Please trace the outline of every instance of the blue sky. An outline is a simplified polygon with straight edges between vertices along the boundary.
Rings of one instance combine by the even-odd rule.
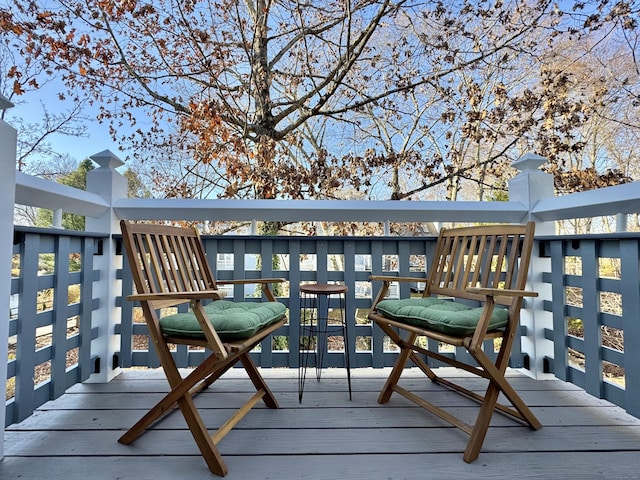
[[[124,160],[126,153],[119,151],[116,143],[110,137],[108,124],[104,123],[100,124],[96,119],[98,108],[86,106],[84,113],[86,119],[82,121],[86,128],[87,137],[75,137],[59,134],[52,134],[46,139],[57,153],[68,155],[79,162],[92,155],[108,149]],[[12,118],[21,118],[29,124],[42,123],[44,114],[42,105],[44,104],[47,110],[51,114],[61,113],[69,109],[69,101],[60,101],[57,97],[57,91],[61,88],[58,82],[53,82],[36,91],[30,91],[19,97],[15,97],[11,100],[14,105],[7,113],[5,120],[12,125]],[[39,160],[36,156],[31,161]]]

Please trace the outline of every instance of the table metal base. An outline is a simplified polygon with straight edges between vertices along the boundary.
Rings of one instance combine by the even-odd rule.
[[[346,320],[346,294],[348,287],[344,285],[334,284],[307,284],[299,286],[303,296],[302,309],[302,316],[300,320],[299,337],[299,352],[298,385],[299,402],[302,402],[307,369],[310,356],[314,355],[317,381],[320,381],[322,368],[324,364],[324,357],[328,347],[327,342],[328,336],[342,336],[344,344],[344,358],[347,375],[350,401],[352,397],[349,349],[348,327]],[[339,300],[340,324],[329,324],[329,299],[330,295],[337,295]]]

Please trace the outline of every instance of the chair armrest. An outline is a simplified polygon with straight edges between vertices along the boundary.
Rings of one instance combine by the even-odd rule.
[[[477,287],[470,287],[465,289],[465,291],[470,293],[483,295],[490,296],[508,296],[515,297],[519,296],[528,297],[537,297],[539,293],[531,291],[508,289],[487,288]]]
[[[186,301],[193,300],[200,300],[209,299],[216,300],[221,299],[226,296],[226,292],[218,290],[201,290],[203,291],[183,292],[166,292],[142,294],[134,294],[127,296],[127,300],[132,301],[151,301],[174,300],[182,300]]]
[[[386,275],[370,275],[368,280],[375,281],[382,281],[383,285],[382,286],[375,297],[371,307],[371,311],[375,310],[377,305],[381,300],[385,298],[389,290],[391,282],[412,282],[423,283],[428,284],[428,278],[412,277],[406,277]]]

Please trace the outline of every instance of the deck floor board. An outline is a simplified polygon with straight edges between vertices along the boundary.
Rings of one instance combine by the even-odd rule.
[[[468,436],[395,394],[387,405],[377,405],[377,396],[389,369],[357,369],[352,371],[353,401],[349,401],[345,373],[340,369],[324,371],[320,382],[308,377],[302,403],[298,402],[296,370],[268,369],[262,371],[280,404],[280,409],[255,408],[223,439],[219,447],[229,469],[228,479],[380,480],[417,478],[440,479],[468,478],[479,479],[511,478],[530,479],[640,479],[640,420],[625,413],[623,409],[589,395],[576,386],[558,380],[536,381],[511,371],[512,383],[545,426],[537,432],[496,414],[478,461],[468,465],[461,458]],[[179,412],[170,415],[129,446],[119,444],[116,439],[169,389],[160,371],[127,370],[108,384],[85,384],[73,386],[65,395],[40,407],[34,415],[19,424],[10,425],[5,432],[5,459],[0,462],[0,478],[25,480],[46,478],[77,479],[191,479],[216,478],[205,466]],[[252,386],[242,370],[234,369],[196,398],[206,425],[214,431],[251,392]],[[477,409],[475,403],[423,379],[417,371],[406,371],[402,383],[472,423]],[[484,381],[464,374],[458,375],[468,388],[481,391]]]

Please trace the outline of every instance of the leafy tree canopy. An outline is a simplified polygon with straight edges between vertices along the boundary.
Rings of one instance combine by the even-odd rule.
[[[636,62],[638,1],[600,2],[535,0],[477,1],[363,0],[296,2],[261,0],[226,0],[219,2],[192,0],[73,0],[62,2],[10,0],[11,7],[0,10],[0,27],[22,58],[6,72],[17,95],[38,87],[42,76],[60,75],[67,87],[59,95],[73,102],[88,101],[100,106],[100,119],[109,122],[115,139],[130,144],[139,155],[159,161],[151,170],[159,182],[167,178],[161,168],[184,169],[164,184],[166,196],[210,195],[259,198],[379,195],[391,198],[416,198],[443,184],[448,198],[455,199],[463,181],[478,185],[480,199],[485,188],[499,188],[511,161],[531,148],[551,159],[551,171],[595,171],[578,180],[579,188],[629,180],[632,172],[618,165],[601,181],[598,171],[607,148],[596,150],[585,165],[584,151],[589,142],[587,128],[604,118],[633,129],[637,122],[638,67]],[[28,80],[23,72],[36,63],[43,73]]]

